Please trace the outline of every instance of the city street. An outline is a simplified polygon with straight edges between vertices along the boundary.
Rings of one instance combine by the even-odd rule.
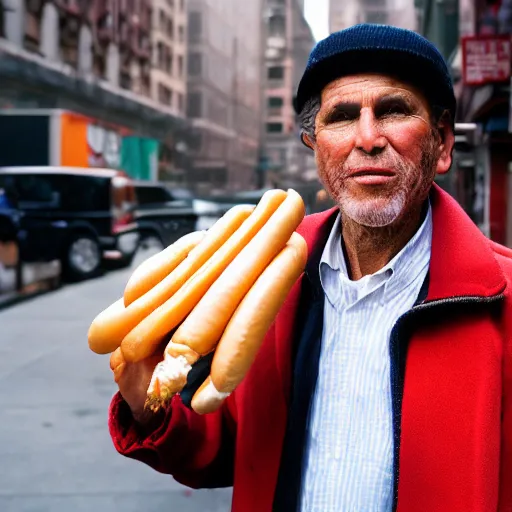
[[[87,343],[88,326],[96,314],[120,296],[132,269],[108,273],[103,277],[70,286],[0,311],[0,412],[0,511],[5,512],[179,512],[226,512],[230,510],[231,490],[193,491],[178,484],[169,476],[159,474],[141,463],[123,457],[114,450],[107,428],[107,407],[116,388],[112,379],[108,357],[96,355],[89,350]]]

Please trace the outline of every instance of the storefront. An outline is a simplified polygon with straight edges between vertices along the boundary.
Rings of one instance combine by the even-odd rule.
[[[461,35],[459,67],[455,66],[455,76],[460,79],[455,83],[458,98],[457,127],[457,139],[452,178],[453,194],[486,235],[496,242],[512,247],[512,176],[510,172],[512,159],[512,126],[510,120],[510,88],[512,45],[511,38],[512,0],[484,1],[475,1],[461,20]]]

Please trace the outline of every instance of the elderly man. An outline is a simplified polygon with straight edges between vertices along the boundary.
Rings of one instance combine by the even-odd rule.
[[[175,398],[169,408],[153,416],[142,409],[154,360],[128,367],[119,383],[120,390],[111,403],[110,430],[116,449],[193,488],[234,487],[233,510],[237,512],[481,512],[512,511],[512,352],[511,252],[485,238],[451,197],[434,184],[435,175],[448,172],[453,158],[455,99],[446,63],[432,44],[415,33],[387,26],[359,25],[334,34],[319,43],[312,52],[298,91],[295,106],[301,117],[303,142],[315,152],[319,176],[338,207],[306,218],[298,231],[307,239],[310,254],[306,271],[293,289],[270,331],[247,377],[218,413],[199,417],[189,409],[190,389]]]

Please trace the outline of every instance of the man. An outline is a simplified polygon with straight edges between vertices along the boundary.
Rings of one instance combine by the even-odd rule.
[[[142,409],[153,360],[126,369],[111,407],[110,430],[116,449],[125,456],[137,459],[191,487],[234,486],[233,510],[237,512],[354,512],[481,512],[512,511],[512,385],[511,300],[512,252],[487,240],[451,198],[433,184],[435,175],[447,172],[451,166],[454,135],[455,98],[445,61],[429,41],[412,32],[385,26],[359,25],[329,36],[313,49],[294,104],[301,117],[303,142],[315,152],[320,179],[338,207],[306,218],[298,230],[307,241],[310,253],[306,271],[288,297],[245,380],[217,413],[199,417],[189,409],[190,389],[174,399],[169,409],[154,417]]]

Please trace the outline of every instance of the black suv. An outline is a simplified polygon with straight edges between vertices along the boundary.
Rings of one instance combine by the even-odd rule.
[[[132,211],[135,199],[132,181],[121,171],[101,169],[52,167],[0,167],[0,186],[9,202],[8,207],[19,212],[18,241],[21,260],[25,262],[60,260],[65,278],[72,280],[83,279],[97,274],[106,259],[116,259],[124,265],[130,264],[138,246],[139,235]]]
[[[132,211],[141,236],[140,242],[143,247],[153,246],[160,249],[173,243],[184,235],[196,230],[198,217],[194,209],[193,197],[185,190],[178,189],[174,190],[159,182],[134,181],[136,201]]]

